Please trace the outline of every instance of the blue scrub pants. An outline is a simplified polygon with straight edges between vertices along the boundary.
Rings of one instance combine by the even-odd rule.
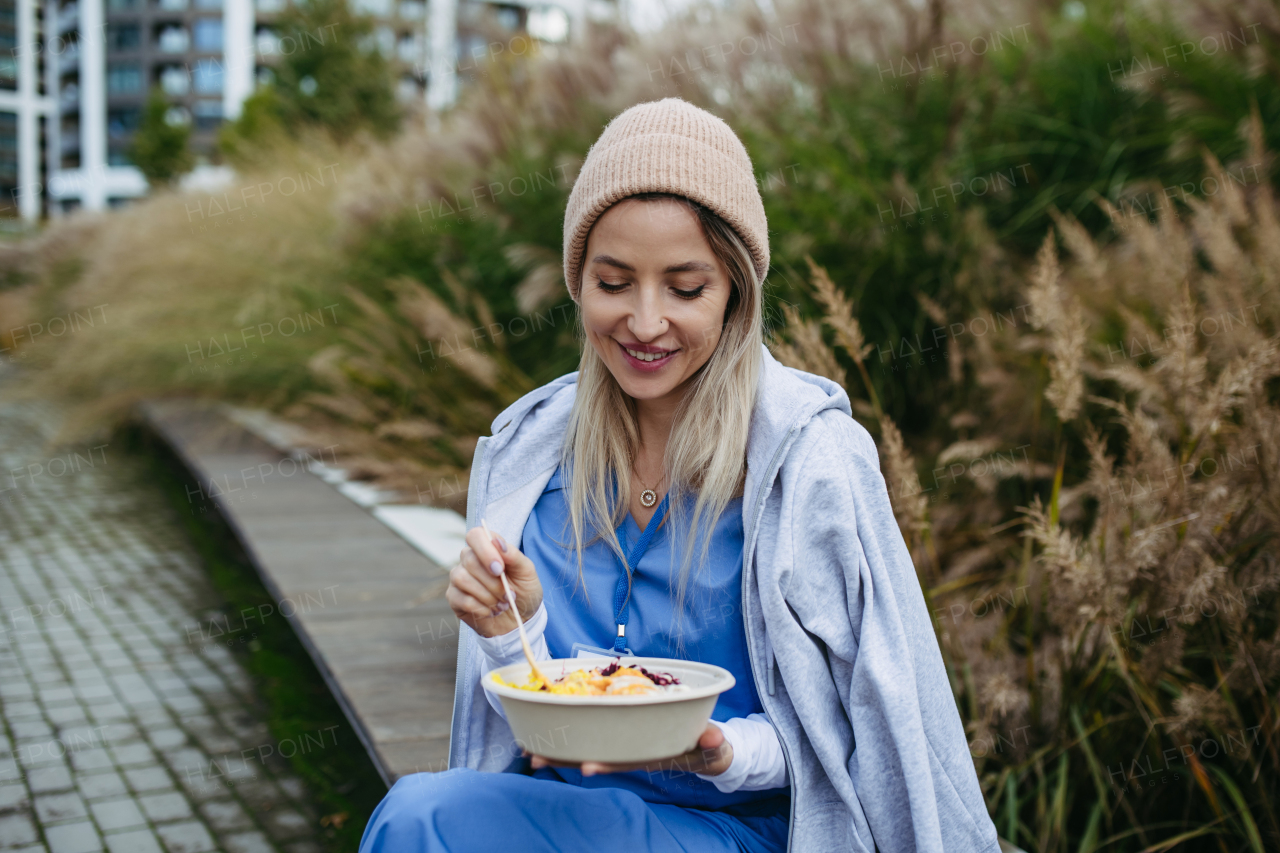
[[[464,767],[438,773],[418,773],[400,778],[376,809],[363,835],[359,853],[587,853],[786,853],[789,813],[751,817],[749,809],[734,809],[739,815],[647,802],[631,791],[618,788],[583,788],[566,782],[515,773],[481,773]]]

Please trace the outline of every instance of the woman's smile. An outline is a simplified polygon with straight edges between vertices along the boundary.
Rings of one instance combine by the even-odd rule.
[[[624,343],[615,339],[625,358],[625,362],[634,369],[649,373],[656,372],[667,366],[673,361],[673,357],[679,353],[680,349],[671,349],[631,342]]]

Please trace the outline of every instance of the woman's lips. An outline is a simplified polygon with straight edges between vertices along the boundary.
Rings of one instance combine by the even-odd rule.
[[[679,350],[671,350],[656,352],[647,352],[628,348],[619,343],[619,348],[628,364],[635,369],[644,372],[655,372],[664,367]]]

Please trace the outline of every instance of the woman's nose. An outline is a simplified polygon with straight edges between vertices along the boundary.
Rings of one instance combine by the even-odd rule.
[[[644,343],[655,339],[667,330],[668,323],[657,300],[641,296],[631,316],[629,324],[631,333],[636,336],[638,341]]]

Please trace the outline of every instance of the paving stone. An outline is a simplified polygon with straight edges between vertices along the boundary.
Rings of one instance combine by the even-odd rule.
[[[10,720],[13,737],[20,740],[27,739],[38,740],[49,740],[53,738],[54,732],[52,728],[43,718]]]
[[[275,849],[263,834],[259,832],[247,832],[224,837],[224,843],[228,853],[275,853]]]
[[[106,800],[92,803],[90,807],[95,819],[104,831],[123,829],[145,825],[146,821],[142,814],[136,801],[130,798],[119,798],[121,799]]]
[[[89,774],[77,774],[76,781],[78,787],[84,797],[91,800],[118,796],[129,793],[120,774],[114,771],[106,771]]]
[[[29,702],[6,702],[5,715],[10,721],[43,717],[44,713],[39,703],[27,701]],[[0,678],[23,678],[26,674],[19,668],[15,667],[7,671],[0,673]]]
[[[109,748],[116,765],[123,767],[142,765],[153,765],[155,761],[155,754],[145,742],[135,742],[119,745],[113,745]]]
[[[205,853],[216,849],[216,844],[206,828],[200,822],[192,820],[186,822],[162,825],[156,829],[169,853]]]
[[[222,832],[249,828],[252,824],[250,817],[243,807],[238,801],[231,799],[215,799],[202,804],[199,809],[208,824],[218,831]]]
[[[28,785],[33,793],[51,792],[68,789],[73,786],[71,774],[65,766],[60,765],[52,767],[43,767],[31,770],[27,774]]]
[[[157,823],[188,818],[192,817],[191,807],[186,798],[176,791],[167,793],[144,796],[139,798],[140,805],[148,818]]]
[[[44,830],[50,853],[95,853],[104,849],[102,840],[92,823],[86,821],[76,823],[45,827]]]
[[[163,728],[147,732],[147,737],[153,747],[161,751],[165,751],[186,745],[190,742],[185,732],[177,728]]]
[[[48,824],[63,821],[86,818],[88,814],[84,801],[78,793],[71,792],[52,794],[37,797],[34,804],[36,815],[42,824]]]
[[[263,822],[274,837],[282,839],[292,839],[304,834],[310,829],[309,821],[302,815],[296,811],[285,808],[275,808],[260,817]]]
[[[135,830],[133,831],[111,834],[106,835],[106,842],[110,853],[165,853],[157,836],[150,830]]]
[[[174,785],[168,773],[162,767],[133,768],[125,769],[123,773],[130,787],[138,793],[170,788]]]
[[[277,780],[280,787],[292,798],[298,801],[302,801],[306,799],[306,792],[305,787],[299,778],[281,778]]]
[[[10,814],[8,815],[0,815],[0,848],[7,848],[37,841],[37,832],[34,824],[26,814]]]
[[[0,811],[8,811],[26,805],[28,799],[25,786],[19,783],[0,785]]]
[[[110,753],[104,748],[93,749],[77,751],[71,754],[70,758],[73,766],[77,772],[90,772],[110,768],[115,764]]]
[[[308,841],[298,841],[287,844],[284,849],[288,853],[322,853],[322,848],[317,842],[306,840]]]

